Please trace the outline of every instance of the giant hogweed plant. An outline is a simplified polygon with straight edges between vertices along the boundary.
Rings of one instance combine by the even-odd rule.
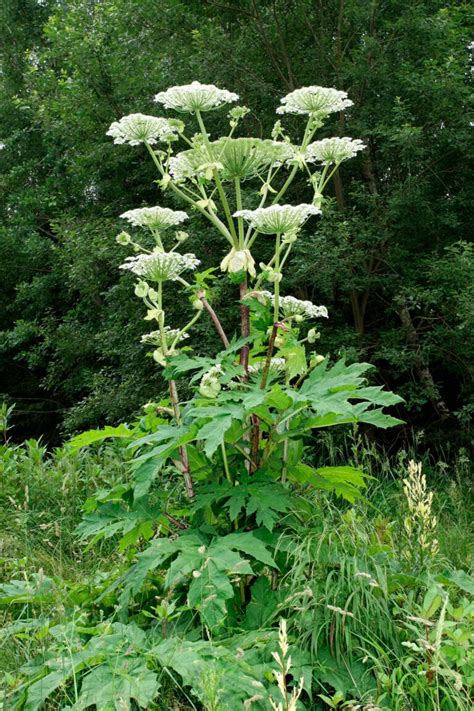
[[[343,137],[315,139],[316,132],[331,113],[344,111],[352,103],[344,92],[315,86],[296,90],[283,98],[277,114],[298,114],[302,122],[300,139],[290,138],[279,119],[268,139],[235,136],[248,110],[242,105],[229,109],[229,134],[214,138],[206,128],[206,114],[238,101],[237,94],[195,82],[159,93],[155,101],[175,116],[160,117],[132,114],[112,124],[108,132],[116,143],[143,147],[155,165],[160,192],[182,202],[183,211],[157,206],[130,209],[121,216],[134,230],[117,235],[118,243],[133,250],[120,267],[135,278],[135,293],[142,302],[151,330],[143,338],[169,385],[169,399],[148,410],[145,422],[131,430],[124,426],[79,435],[74,444],[78,447],[109,435],[128,438],[133,454],[130,480],[89,500],[79,534],[94,541],[119,535],[121,550],[129,549],[128,561],[101,597],[117,595],[119,619],[153,629],[153,659],[176,670],[204,701],[212,690],[201,690],[198,661],[210,655],[222,675],[228,655],[235,667],[229,706],[217,679],[214,708],[234,708],[237,698],[257,709],[264,700],[258,675],[273,677],[261,667],[264,643],[256,645],[262,654],[249,665],[250,653],[258,638],[247,636],[263,622],[266,593],[276,588],[286,560],[281,541],[312,515],[306,488],[326,490],[353,502],[365,487],[365,474],[354,467],[318,467],[308,462],[307,443],[320,429],[355,422],[387,428],[400,422],[382,409],[401,401],[399,397],[365,381],[371,365],[332,360],[306,350],[320,338],[316,320],[330,317],[325,307],[284,294],[285,276],[291,251],[307,221],[321,218],[325,188],[338,167],[365,147],[360,140]],[[184,251],[187,234],[182,228],[196,212],[219,233],[226,253],[215,269],[199,272],[199,256]],[[227,335],[213,306],[211,282],[218,268],[235,286],[235,306],[239,313],[240,333]],[[223,346],[214,358],[199,356],[187,345],[197,320],[210,318]],[[294,709],[302,691],[309,692],[311,681],[303,661],[293,654],[295,686],[288,689]],[[293,206],[285,197],[298,172],[307,175],[308,201]],[[229,642],[218,655],[206,645],[246,630],[236,657]],[[169,294],[183,302],[183,323],[170,322],[164,305]],[[271,248],[271,257],[257,265],[255,255],[260,242]],[[271,696],[277,708],[289,708],[281,694],[275,686]],[[180,397],[179,381],[187,377],[189,398]]]

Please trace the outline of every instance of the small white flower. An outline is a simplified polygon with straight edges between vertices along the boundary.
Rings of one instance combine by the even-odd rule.
[[[175,226],[188,219],[187,213],[183,211],[175,211],[168,208],[157,207],[131,209],[120,215],[122,218],[127,220],[134,226],[147,227],[151,229],[155,229],[161,231],[169,227]]]
[[[353,139],[346,137],[332,137],[313,142],[307,148],[305,152],[305,158],[306,162],[320,162],[326,165],[334,163],[339,164],[343,161],[352,158],[360,151],[366,148],[362,141],[358,139]]]
[[[106,135],[113,137],[115,144],[123,144],[138,145],[144,142],[154,145],[157,141],[164,142],[174,140],[178,137],[178,133],[184,129],[184,125],[179,121],[145,115],[140,113],[136,113],[123,117],[118,121],[112,123]]]
[[[317,215],[321,214],[321,210],[310,204],[301,204],[296,206],[286,205],[274,205],[264,208],[258,208],[254,210],[241,210],[234,213],[234,217],[242,217],[248,221],[257,231],[266,234],[282,234],[295,231],[308,219],[310,215]]]
[[[186,270],[194,270],[200,263],[194,254],[186,254],[182,255],[176,252],[168,252],[156,251],[149,254],[140,254],[136,256],[128,257],[120,267],[121,269],[128,270],[139,276],[152,281],[161,282],[168,280],[175,281],[180,274]]]
[[[210,84],[202,84],[194,80],[190,85],[184,85],[172,87],[155,95],[155,101],[164,105],[165,108],[172,109],[182,112],[191,113],[198,111],[206,111],[215,109],[228,103],[233,102],[238,100],[238,95],[229,91],[220,89],[214,85]]]
[[[225,256],[220,265],[222,271],[232,273],[243,271],[248,272],[251,277],[256,277],[255,262],[249,250],[247,249],[237,250],[233,247],[230,252]]]
[[[353,102],[347,98],[347,93],[333,88],[328,88],[317,86],[311,86],[298,89],[290,93],[281,99],[281,106],[275,111],[279,114],[289,113],[294,114],[314,114],[319,117],[323,117],[335,112],[341,111],[353,104]]]

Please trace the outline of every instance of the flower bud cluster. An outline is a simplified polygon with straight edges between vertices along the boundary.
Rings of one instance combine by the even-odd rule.
[[[248,273],[252,277],[256,277],[255,262],[249,250],[247,249],[237,250],[233,247],[229,253],[224,258],[221,262],[220,267],[223,272],[236,273],[243,271]]]
[[[213,366],[202,376],[199,387],[199,391],[202,396],[211,399],[215,399],[220,391],[222,386],[221,387],[220,377],[224,372],[220,363]]]
[[[279,373],[284,371],[286,367],[286,359],[282,357],[272,357],[270,363],[270,370],[276,373]],[[249,373],[253,374],[257,373],[261,371],[265,365],[265,358],[264,360],[252,362],[248,367]]]

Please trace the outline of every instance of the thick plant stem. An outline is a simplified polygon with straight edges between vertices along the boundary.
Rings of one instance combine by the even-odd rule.
[[[238,226],[239,250],[244,248],[245,235],[244,230],[244,226],[242,217],[237,217]],[[243,205],[242,202],[242,197],[240,183],[240,179],[236,177],[235,182],[236,205],[238,211],[242,210]]]
[[[275,341],[280,323],[275,322],[273,326],[268,345],[266,357],[260,385],[260,389],[264,390],[267,383]],[[255,471],[258,466],[258,458],[260,443],[260,426],[258,417],[254,416],[252,421],[251,448],[251,459],[255,464],[252,465],[252,471]]]
[[[195,495],[186,447],[182,445],[179,449],[181,467],[187,496],[191,500]],[[161,335],[161,345],[164,356],[166,357],[168,350],[166,342],[164,319],[162,308],[162,283],[158,284],[158,305],[161,313],[158,319],[159,328]],[[181,424],[181,416],[179,404],[179,399],[176,384],[174,380],[169,380],[169,389],[170,397],[175,418],[177,423]]]
[[[264,368],[262,373],[262,377],[260,387],[262,390],[266,388],[271,362],[273,352],[278,329],[282,324],[275,322],[272,329],[271,335],[269,340]]]
[[[243,338],[248,338],[250,334],[250,313],[249,308],[245,303],[241,303],[241,334]],[[249,344],[245,344],[241,349],[240,354],[240,363],[244,369],[244,381],[248,381]],[[240,301],[243,302],[247,292],[247,284],[245,280],[239,285]]]
[[[227,480],[232,487],[234,483],[231,475],[228,463],[227,455],[224,441],[221,445],[221,451],[223,460],[224,468],[225,473]]]
[[[177,519],[170,514],[164,511],[163,515],[174,525],[180,530],[184,530],[188,528],[187,524]]]
[[[181,466],[186,492],[189,499],[193,499],[195,495],[192,477],[190,471],[189,462],[186,447],[182,445],[179,450]],[[175,416],[175,418],[178,424],[181,422],[181,418],[179,404],[179,400],[175,381],[171,380],[169,383],[169,390]]]
[[[274,286],[274,320],[275,324],[278,320],[279,314],[279,304],[280,282],[281,277],[280,262],[281,236],[279,233],[276,236],[275,264],[274,271],[276,275],[276,278]]]
[[[205,309],[213,322],[216,329],[226,349],[229,347],[229,341],[225,333],[218,317],[214,310],[205,297],[204,292],[199,292],[198,297],[202,303]]]

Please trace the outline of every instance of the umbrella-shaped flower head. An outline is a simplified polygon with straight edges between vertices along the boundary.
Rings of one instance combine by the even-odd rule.
[[[194,80],[191,84],[172,87],[155,95],[155,101],[162,104],[167,108],[186,113],[194,113],[197,111],[207,111],[216,109],[224,105],[238,100],[238,95],[210,84],[202,84]]]
[[[261,233],[268,234],[282,234],[292,232],[300,228],[310,215],[317,215],[321,214],[321,210],[310,204],[302,204],[296,206],[286,205],[274,205],[264,208],[258,208],[254,210],[241,210],[234,213],[234,217],[241,217],[248,221],[252,227]]]
[[[129,221],[133,226],[144,227],[161,231],[180,224],[188,218],[187,212],[181,211],[175,211],[168,208],[157,207],[131,209],[120,216]]]
[[[156,251],[151,253],[128,257],[119,268],[130,271],[143,279],[156,282],[175,281],[184,271],[196,269],[200,262],[193,253],[181,254],[174,252],[170,252]]]
[[[315,115],[321,118],[325,117],[331,113],[341,111],[353,104],[353,102],[347,98],[347,93],[336,89],[317,86],[310,86],[297,89],[287,95],[281,99],[281,106],[275,111],[279,114],[291,113],[289,114],[302,114]]]
[[[364,150],[366,147],[361,140],[344,137],[333,137],[315,141],[307,146],[304,157],[307,162],[320,162],[326,165],[333,164],[339,164],[344,161],[353,157],[360,151]]]
[[[177,139],[179,131],[184,130],[184,125],[181,121],[145,115],[140,113],[136,113],[125,116],[118,121],[112,123],[106,135],[113,137],[115,144],[123,144],[138,145],[145,142],[152,144],[159,142],[168,142]]]

